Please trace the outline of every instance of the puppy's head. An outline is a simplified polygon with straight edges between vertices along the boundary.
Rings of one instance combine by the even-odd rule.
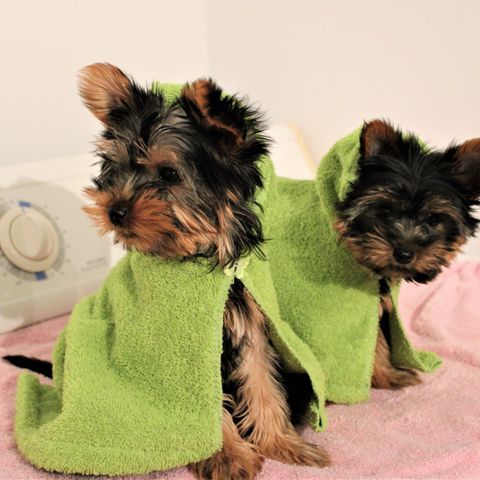
[[[403,134],[384,121],[377,120],[365,124],[362,130],[358,178],[351,188],[345,200],[336,207],[338,213],[336,227],[345,243],[360,264],[385,277],[398,278],[424,283],[434,278],[454,257],[467,238],[474,234],[478,222],[471,213],[480,196],[480,139],[470,140],[459,146],[454,145],[443,151],[426,151],[414,136]]]
[[[261,224],[251,208],[255,190],[263,184],[257,163],[258,159],[268,151],[268,139],[261,134],[264,128],[260,114],[237,98],[224,95],[221,89],[211,80],[201,79],[184,87],[180,97],[168,107],[163,97],[137,85],[119,69],[109,64],[94,64],[83,69],[80,74],[80,92],[85,104],[102,123],[104,130],[96,145],[96,152],[100,159],[100,175],[92,181],[94,185],[84,191],[93,203],[84,208],[103,233],[113,232],[116,240],[128,248],[165,257],[207,256],[221,266],[230,265],[242,255],[258,248],[263,240]]]

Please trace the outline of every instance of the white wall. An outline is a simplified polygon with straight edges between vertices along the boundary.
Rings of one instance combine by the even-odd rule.
[[[153,78],[168,81],[181,81],[208,73],[206,22],[206,1],[139,0],[135,2],[123,0],[53,0],[43,1],[12,0],[2,2],[0,13],[2,26],[0,30],[0,69],[1,77],[0,100],[0,164],[37,160],[68,154],[90,151],[94,132],[98,131],[98,124],[80,103],[76,87],[76,73],[84,65],[99,61],[108,61],[121,67],[141,81],[150,82]]]
[[[231,90],[245,92],[253,99],[260,100],[274,121],[295,123],[301,128],[317,162],[335,141],[361,124],[363,120],[380,116],[389,118],[400,126],[415,131],[438,146],[445,146],[455,137],[460,140],[480,135],[480,63],[478,55],[480,44],[480,2],[473,0],[299,0],[292,1],[270,0],[237,2],[221,0],[208,0],[208,25],[210,68],[213,76]]]
[[[384,116],[443,147],[456,136],[459,140],[480,135],[480,124],[477,119],[480,108],[480,63],[477,56],[480,43],[480,2],[473,0],[196,0],[139,0],[135,3],[124,0],[53,0],[43,1],[12,0],[2,3],[0,38],[1,107],[0,126],[0,165],[88,151],[98,124],[81,105],[76,90],[76,73],[82,66],[95,61],[107,61],[117,64],[142,81],[154,79],[182,81],[210,73],[231,91],[246,92],[266,109],[274,122],[295,122],[300,128],[317,161],[336,140],[369,118]]]

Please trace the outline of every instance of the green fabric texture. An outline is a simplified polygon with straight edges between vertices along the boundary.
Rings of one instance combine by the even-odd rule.
[[[23,372],[18,383],[15,434],[19,450],[32,464],[50,471],[70,473],[117,475],[138,474],[180,466],[209,457],[221,447],[222,390],[220,368],[222,345],[222,319],[229,288],[235,277],[240,278],[267,316],[272,340],[287,371],[308,373],[314,392],[307,418],[316,431],[326,427],[324,400],[349,403],[362,401],[368,398],[377,326],[378,291],[377,279],[361,268],[338,241],[332,226],[335,201],[345,196],[349,183],[355,178],[358,153],[358,131],[336,145],[322,162],[316,181],[295,181],[276,177],[270,159],[264,158],[260,164],[265,185],[255,197],[267,240],[263,248],[267,261],[252,255],[241,259],[233,269],[211,271],[208,261],[168,261],[136,252],[128,253],[113,269],[98,292],[79,303],[59,338],[53,355],[54,385],[41,384],[36,376]],[[391,321],[392,354],[396,364],[426,371],[434,369],[440,362],[434,354],[413,350],[396,314]],[[169,103],[179,95],[181,85],[153,84],[154,91],[162,91]]]
[[[378,325],[379,288],[377,277],[359,265],[339,240],[333,227],[336,203],[344,198],[357,175],[360,140],[360,129],[336,143],[320,163],[315,181],[302,181],[278,178],[278,203],[272,218],[271,242],[267,242],[266,248],[282,317],[287,319],[294,331],[311,349],[321,364],[325,377],[326,400],[338,403],[352,403],[366,401],[369,397]],[[398,287],[393,292],[395,310],[390,322],[391,350],[393,363],[398,366],[414,368],[427,372],[432,371],[441,364],[437,354],[415,350],[406,336],[398,314]]]
[[[269,318],[273,340],[284,364],[292,371],[308,373],[315,391],[308,414],[312,427],[318,430],[324,427],[324,377],[317,359],[281,316],[268,262],[253,255],[241,259],[233,269],[212,271],[208,261],[169,261],[135,252],[127,254],[111,271],[100,290],[76,305],[68,324],[58,339],[53,356],[54,385],[41,384],[36,376],[24,372],[18,381],[15,435],[20,452],[33,464],[46,470],[70,473],[119,475],[164,470],[208,458],[221,447],[222,392],[220,367],[222,346],[222,319],[229,288],[236,276],[240,278]],[[266,157],[260,162],[265,185],[256,195],[267,236],[270,232],[268,217],[273,214],[277,200],[276,179],[271,161]],[[180,92],[180,86],[160,86],[169,102]]]
[[[53,355],[54,373],[54,386],[41,385],[37,377],[27,373],[20,377],[17,395],[16,437],[19,449],[31,463],[48,470],[77,473],[106,474],[140,473],[170,468],[210,456],[221,446],[221,405],[222,399],[220,365],[223,306],[226,300],[230,281],[222,272],[209,272],[209,266],[185,261],[179,269],[177,262],[169,262],[137,253],[130,253],[116,265],[99,291],[76,306],[69,323],[58,341]],[[186,289],[184,285],[191,285],[198,288]]]

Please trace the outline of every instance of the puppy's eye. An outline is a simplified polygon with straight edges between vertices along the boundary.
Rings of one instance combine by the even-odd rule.
[[[158,174],[158,178],[165,183],[169,185],[173,185],[178,183],[180,181],[180,177],[178,173],[174,168],[168,167],[163,167],[159,169]]]
[[[433,213],[429,213],[424,219],[424,221],[428,226],[433,227],[437,226],[441,221],[441,216],[438,214]]]
[[[377,211],[380,215],[384,216],[389,215],[393,212],[393,206],[390,204],[386,203],[382,203],[377,206]]]

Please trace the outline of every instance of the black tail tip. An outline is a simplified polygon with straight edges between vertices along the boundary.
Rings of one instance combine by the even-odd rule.
[[[7,362],[16,367],[26,369],[36,373],[38,373],[48,378],[52,378],[53,374],[51,362],[46,361],[31,357],[27,357],[22,355],[7,355],[3,356],[3,360]]]

